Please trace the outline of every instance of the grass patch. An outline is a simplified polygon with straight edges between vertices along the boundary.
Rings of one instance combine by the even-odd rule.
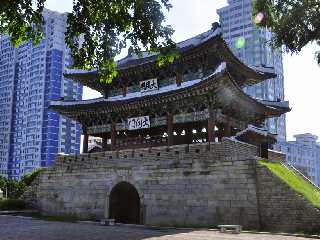
[[[280,163],[275,162],[259,161],[259,165],[260,164],[266,167],[283,181],[291,188],[297,192],[301,194],[310,202],[316,207],[320,210],[320,191],[314,186],[309,182],[299,175],[298,175],[293,171],[289,169],[284,165]]]
[[[26,209],[26,205],[24,201],[23,200],[13,199],[7,199],[5,200],[0,200],[0,210],[3,211],[18,210],[22,210]]]

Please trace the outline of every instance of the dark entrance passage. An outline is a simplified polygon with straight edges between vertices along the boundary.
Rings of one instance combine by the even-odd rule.
[[[109,198],[109,217],[120,223],[131,224],[141,224],[140,217],[140,200],[139,195],[137,191],[134,186],[126,182],[121,182],[114,187],[111,192]]]

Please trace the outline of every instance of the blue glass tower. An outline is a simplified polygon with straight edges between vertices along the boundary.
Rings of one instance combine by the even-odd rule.
[[[15,67],[16,51],[10,42],[10,38],[0,35],[0,176],[7,176],[8,163],[11,139],[11,130],[12,112],[13,96],[15,84]]]
[[[14,57],[14,61],[10,62],[6,61],[14,70],[14,77],[10,77],[10,89],[12,97],[11,103],[8,112],[0,114],[0,119],[4,118],[8,118],[10,122],[9,126],[10,138],[8,146],[6,149],[8,154],[2,160],[7,164],[3,168],[9,178],[19,179],[23,175],[31,172],[38,167],[47,167],[52,165],[55,156],[59,151],[68,154],[78,154],[80,150],[80,126],[75,122],[61,117],[56,113],[48,109],[50,100],[62,97],[73,99],[82,99],[82,86],[74,82],[63,77],[63,73],[71,63],[70,52],[65,43],[64,38],[64,33],[66,30],[66,23],[67,15],[47,10],[45,10],[43,14],[45,21],[44,29],[46,38],[38,45],[34,47],[30,41],[23,44],[17,49],[11,47]],[[0,136],[6,134],[6,131],[0,130]],[[5,81],[0,78],[0,82]]]
[[[249,65],[268,67],[272,67],[277,75],[277,77],[244,89],[246,93],[255,98],[273,101],[284,100],[284,86],[283,67],[281,50],[273,50],[269,43],[273,34],[268,30],[256,27],[252,18],[253,0],[228,0],[228,6],[222,8],[217,11],[223,31],[223,36],[224,38],[235,55],[245,63]],[[270,132],[278,134],[278,140],[285,141],[286,137],[286,125],[285,114],[279,118],[270,119],[265,122],[265,126]]]

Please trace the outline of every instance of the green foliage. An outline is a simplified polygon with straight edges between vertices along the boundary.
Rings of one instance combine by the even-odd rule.
[[[316,207],[320,209],[320,192],[317,188],[300,176],[296,174],[291,170],[289,169],[284,165],[280,163],[271,162],[265,161],[259,161],[259,165],[260,164],[266,167],[283,181],[291,188],[297,192],[301,194]]]
[[[1,211],[14,210],[22,210],[26,208],[26,205],[24,201],[23,200],[13,199],[8,199],[6,200],[0,200],[0,209]]]
[[[174,44],[171,39],[173,32],[172,27],[163,25],[165,18],[162,10],[164,6],[168,11],[171,7],[168,0],[111,0],[107,1],[101,0],[92,1],[88,0],[75,0],[72,14],[68,14],[68,27],[66,35],[66,40],[71,50],[74,61],[74,67],[84,69],[98,68],[101,77],[100,81],[110,83],[117,74],[114,59],[127,44],[131,44],[135,52],[138,53],[143,49],[154,52],[158,52],[162,48],[174,48]]]
[[[6,197],[6,192],[8,197],[9,198],[17,199],[22,193],[24,189],[25,186],[24,185],[19,183],[19,181],[11,179],[7,179],[2,177],[0,177],[0,189],[4,190],[3,191],[4,197]]]
[[[67,43],[70,48],[74,62],[74,68],[87,69],[98,68],[102,82],[111,83],[112,79],[117,76],[115,57],[130,43],[137,54],[143,49],[149,51],[158,52],[162,49],[174,49],[175,45],[171,39],[173,32],[171,26],[164,25],[165,20],[163,9],[169,10],[172,7],[168,0],[97,0],[93,1],[89,0],[73,0],[73,12],[68,14],[68,26],[65,38]],[[18,47],[21,43],[30,39],[37,45],[43,37],[43,31],[42,27],[44,20],[42,16],[45,0],[1,0],[0,9],[0,33],[11,35],[11,42]],[[176,54],[171,55],[171,51],[167,51],[167,54],[161,55],[160,64],[167,61],[172,62]]]
[[[17,199],[22,196],[22,195],[26,189],[26,187],[24,183],[23,182],[11,179],[9,179],[8,181],[7,179],[7,184],[8,198],[11,199]]]
[[[1,177],[0,178],[0,189],[2,189],[4,193],[4,198],[7,190],[8,198],[9,199],[19,199],[26,190],[27,186],[30,186],[31,184],[34,180],[43,170],[42,168],[38,168],[33,172],[22,177],[21,181],[19,181],[12,179],[8,179]]]
[[[255,0],[254,5],[253,18],[259,13],[263,13],[264,17],[262,21],[256,24],[261,27],[268,27],[274,33],[273,44],[276,48],[284,46],[287,52],[296,53],[300,52],[302,48],[311,42],[316,42],[320,46],[320,0]],[[320,52],[316,52],[316,57],[319,64],[320,64]]]
[[[42,28],[43,22],[42,12],[44,7],[45,0],[38,0],[34,1],[30,0],[1,0],[0,9],[0,33],[7,34],[11,36],[11,41],[15,46],[19,46],[23,42],[31,39],[34,44],[38,44],[43,37],[43,32]],[[34,5],[31,3],[35,2]]]
[[[1,176],[0,177],[0,189],[3,190],[5,189],[7,179]]]
[[[39,168],[35,169],[32,173],[24,175],[21,180],[21,182],[27,186],[30,186],[31,184],[35,179],[44,169],[42,168]]]
[[[171,64],[176,60],[179,59],[180,55],[177,49],[173,48],[164,48],[160,50],[160,54],[158,56],[157,60],[157,64],[160,68],[161,67]]]

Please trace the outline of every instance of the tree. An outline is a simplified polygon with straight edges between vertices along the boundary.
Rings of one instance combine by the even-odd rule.
[[[25,190],[25,184],[16,180],[11,179],[7,179],[3,177],[0,176],[0,188],[4,193],[6,198],[6,194],[10,199],[17,199],[22,195]]]
[[[25,191],[26,187],[24,183],[17,180],[12,179],[8,179],[7,181],[7,185],[8,197],[10,199],[19,199]]]
[[[39,175],[44,169],[42,168],[37,168],[31,173],[24,175],[20,181],[13,179],[8,179],[1,176],[0,177],[0,189],[7,193],[9,199],[19,199],[23,194],[26,190],[29,185],[30,187],[33,182]]]
[[[73,67],[83,69],[90,69],[95,68],[99,69],[102,81],[109,83],[116,75],[116,63],[114,58],[130,43],[137,54],[143,49],[153,52],[157,52],[161,53],[159,57],[159,64],[167,61],[173,62],[176,57],[175,46],[171,38],[173,31],[172,26],[164,25],[165,19],[163,11],[164,7],[167,11],[172,7],[168,0],[73,0],[74,4],[72,13],[68,13],[68,27],[65,37],[67,45],[70,47],[74,63]],[[1,0],[0,9],[0,33],[11,35],[11,40],[14,45],[18,46],[23,42],[31,39],[34,44],[38,44],[44,35],[42,27],[44,20],[42,16],[45,0]]]
[[[7,181],[4,177],[0,176],[0,190],[4,191],[5,194],[6,183]]]
[[[304,46],[311,42],[315,42],[320,46],[320,0],[254,0],[254,7],[253,16],[257,25],[263,27],[268,27],[273,33],[273,45],[276,47],[280,47],[284,46],[287,52],[296,53],[300,52]],[[320,51],[316,52],[316,58],[319,65],[320,63]]]

